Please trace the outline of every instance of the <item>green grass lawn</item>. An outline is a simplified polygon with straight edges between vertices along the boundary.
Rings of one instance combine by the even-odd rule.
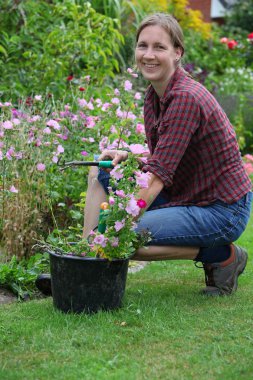
[[[195,379],[246,380],[253,379],[253,309],[252,296],[253,280],[252,276],[253,262],[253,215],[249,224],[239,243],[249,251],[249,262],[244,273],[240,278],[238,292],[230,297],[210,298],[200,295],[199,291],[204,285],[204,270],[195,268],[192,262],[180,261],[153,262],[140,272],[128,275],[126,291],[123,308],[114,312],[103,312],[93,315],[66,315],[54,309],[51,298],[23,303],[0,306],[0,379],[4,380],[87,379]]]

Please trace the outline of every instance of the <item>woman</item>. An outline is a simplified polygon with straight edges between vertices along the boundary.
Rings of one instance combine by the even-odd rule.
[[[137,230],[148,229],[153,237],[148,249],[139,249],[133,258],[141,260],[178,259],[189,259],[202,262],[205,273],[206,287],[202,292],[207,295],[229,295],[237,289],[237,280],[247,264],[247,254],[245,250],[231,243],[241,235],[245,228],[249,219],[252,195],[251,190],[251,183],[244,169],[234,131],[225,113],[211,94],[200,84],[194,81],[181,67],[181,59],[184,53],[183,36],[181,28],[175,19],[170,15],[158,13],[148,17],[139,26],[136,39],[135,59],[139,70],[150,83],[145,99],[144,110],[144,117],[147,140],[151,155],[143,169],[151,173],[148,189],[141,189],[139,196],[146,201],[149,208],[140,219]],[[97,168],[92,168],[90,175],[85,214],[84,236],[97,224],[99,206],[101,202],[106,200],[106,192],[108,184],[108,175],[104,172],[100,173],[97,180]],[[127,158],[128,153],[124,151],[107,151],[101,153],[100,160],[110,157],[115,165]],[[88,202],[92,195],[93,202]]]
[[[137,230],[148,229],[153,236],[148,249],[139,249],[133,258],[139,260],[186,259],[203,262],[207,287],[202,292],[207,295],[229,295],[237,289],[237,280],[247,264],[247,252],[243,249],[231,243],[243,233],[249,218],[252,195],[251,191],[251,183],[244,169],[234,131],[226,115],[212,95],[200,84],[193,80],[181,67],[181,59],[184,53],[183,36],[181,28],[175,19],[170,15],[158,13],[148,17],[142,22],[137,32],[135,58],[139,70],[150,83],[146,93],[144,108],[145,129],[150,156],[142,170],[151,172],[148,188],[140,191],[139,197],[147,202],[147,210],[139,220]],[[98,172],[96,168],[92,168],[89,177],[85,214],[84,237],[97,225],[100,205],[106,198],[109,174],[103,171]],[[99,160],[112,158],[114,166],[127,158],[128,152],[107,150],[100,155]]]

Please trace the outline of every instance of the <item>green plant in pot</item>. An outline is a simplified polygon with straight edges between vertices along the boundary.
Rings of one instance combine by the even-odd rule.
[[[73,244],[66,237],[50,235],[46,244],[39,246],[50,254],[51,282],[54,305],[59,309],[65,312],[95,312],[99,310],[111,310],[121,306],[125,288],[129,259],[139,247],[145,246],[149,239],[149,235],[146,231],[138,235],[135,231],[136,218],[146,205],[142,199],[138,199],[138,192],[142,187],[146,187],[149,174],[139,171],[139,165],[138,156],[130,153],[128,159],[112,169],[108,199],[108,203],[102,205],[99,227],[91,232],[88,239],[81,238]]]

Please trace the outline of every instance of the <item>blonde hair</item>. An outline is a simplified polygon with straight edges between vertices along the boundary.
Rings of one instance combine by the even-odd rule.
[[[180,48],[182,52],[182,57],[184,53],[184,39],[183,32],[179,24],[175,18],[172,15],[163,13],[156,13],[148,16],[142,21],[137,30],[136,37],[136,42],[138,42],[139,36],[143,29],[149,26],[159,26],[163,28],[168,34],[170,38],[172,44],[174,48]]]

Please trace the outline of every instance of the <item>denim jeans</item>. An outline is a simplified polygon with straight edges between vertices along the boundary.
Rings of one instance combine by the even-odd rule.
[[[228,204],[218,200],[212,204],[205,206],[176,206],[157,209],[152,208],[156,206],[161,205],[165,202],[161,195],[156,198],[150,207],[143,215],[138,223],[136,231],[149,230],[152,236],[152,239],[149,245],[165,245],[207,247],[214,247],[229,244],[238,239],[245,229],[250,217],[252,197],[252,192],[249,192],[238,201],[232,204]],[[99,171],[98,179],[104,188],[106,192],[109,185],[109,174],[102,170]]]

